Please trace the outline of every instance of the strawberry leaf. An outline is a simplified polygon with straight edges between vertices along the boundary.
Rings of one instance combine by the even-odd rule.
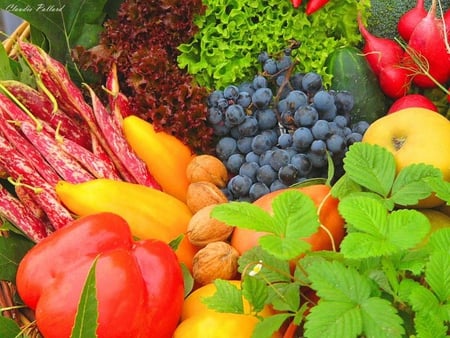
[[[426,179],[433,178],[439,179],[442,183],[443,179],[442,172],[438,169],[431,165],[421,164],[412,164],[402,169],[398,174],[392,186],[391,198],[395,204],[402,205],[404,206],[417,204],[419,200],[428,197],[433,191],[429,184],[426,181]]]
[[[239,314],[244,314],[244,308],[242,294],[242,290],[239,289],[234,285],[225,280],[220,279],[216,279],[214,283],[216,287],[216,292],[212,296],[206,297],[202,300],[208,307],[213,309],[219,312],[223,312]]]
[[[396,173],[396,168],[394,156],[386,149],[380,146],[361,142],[358,142],[349,147],[349,149],[343,161],[346,174],[355,182],[367,189],[379,194],[384,197],[387,197],[391,189]]]
[[[418,244],[430,230],[430,223],[426,216],[415,210],[397,210],[390,213],[380,201],[372,198],[357,196],[359,197],[348,197],[342,200],[339,206],[339,210],[344,218],[355,230],[348,233],[341,244],[341,251],[346,258],[351,258],[355,259],[391,255],[403,250],[411,248]]]
[[[267,317],[263,318],[262,320],[257,323],[253,332],[251,338],[271,338],[275,332],[279,330],[282,325],[287,319],[292,316],[288,313],[280,313]]]
[[[220,204],[214,207],[211,212],[211,217],[215,218],[231,226],[235,226],[248,229],[265,232],[273,232],[275,228],[274,220],[272,218],[268,213],[261,208],[253,204],[246,202],[231,202]]]

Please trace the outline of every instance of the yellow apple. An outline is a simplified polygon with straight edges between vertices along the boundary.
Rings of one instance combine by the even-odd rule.
[[[376,144],[384,147],[393,154],[396,162],[397,172],[406,166],[415,163],[421,163],[433,165],[441,170],[446,181],[450,181],[450,121],[442,115],[428,109],[415,107],[400,110],[393,114],[386,115],[373,122],[369,127],[363,137],[362,141],[372,144]],[[417,207],[424,207],[428,208],[438,206],[444,202],[434,196],[430,197],[420,201]]]
[[[438,229],[446,227],[450,227],[450,216],[447,215],[440,211],[433,209],[418,209],[418,211],[419,211],[425,215],[429,220],[431,225],[431,228],[428,234],[418,246],[419,247],[425,245],[428,241],[431,234]]]

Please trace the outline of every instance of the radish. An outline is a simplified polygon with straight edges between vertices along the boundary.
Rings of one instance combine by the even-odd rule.
[[[405,41],[409,41],[409,39],[414,29],[417,25],[427,14],[424,4],[424,0],[417,0],[416,6],[405,13],[400,17],[397,27],[399,34]]]
[[[390,107],[387,114],[390,114],[406,108],[415,107],[425,108],[433,111],[438,112],[438,110],[434,103],[430,99],[423,95],[419,94],[408,94],[396,100]]]
[[[396,99],[406,95],[410,88],[411,83],[410,78],[410,73],[408,69],[404,68],[399,65],[389,65],[383,68],[382,68],[379,74],[379,81],[380,87],[385,95],[391,98]]]
[[[413,78],[413,83],[419,87],[424,88],[431,88],[447,82],[450,77],[450,60],[446,45],[443,25],[443,21],[436,17],[436,0],[433,0],[430,9],[427,14],[417,25],[410,37],[407,48],[407,52],[405,58],[405,64],[409,64],[416,74]]]
[[[378,37],[370,33],[364,25],[362,21],[361,15],[358,15],[358,26],[361,34],[365,41],[365,45],[363,46],[362,50],[373,72],[377,75],[379,74],[382,68],[388,65],[398,64],[404,55],[404,50],[400,45],[393,40],[385,38]]]

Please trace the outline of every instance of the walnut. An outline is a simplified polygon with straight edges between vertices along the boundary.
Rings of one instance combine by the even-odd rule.
[[[227,198],[223,191],[218,188],[217,186],[210,182],[205,181],[196,182],[190,183],[187,190],[186,199],[186,204],[194,214],[198,211],[204,207],[209,205],[223,203],[228,202]]]

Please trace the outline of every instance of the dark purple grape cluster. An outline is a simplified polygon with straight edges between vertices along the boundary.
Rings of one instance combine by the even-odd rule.
[[[328,177],[328,153],[333,161],[336,177],[342,173],[342,160],[350,145],[361,140],[363,135],[369,125],[366,121],[351,122],[349,118],[353,103],[353,96],[347,91],[335,92],[324,88],[320,74],[313,72],[304,73],[294,72],[294,61],[290,49],[286,49],[281,57],[271,57],[266,53],[261,53],[258,58],[262,65],[262,73],[254,76],[253,80],[239,85],[230,85],[223,89],[213,91],[208,98],[208,120],[218,138],[216,145],[216,156],[223,161],[231,176],[225,191],[230,200],[242,200],[253,201],[270,192],[284,188],[309,178]]]

